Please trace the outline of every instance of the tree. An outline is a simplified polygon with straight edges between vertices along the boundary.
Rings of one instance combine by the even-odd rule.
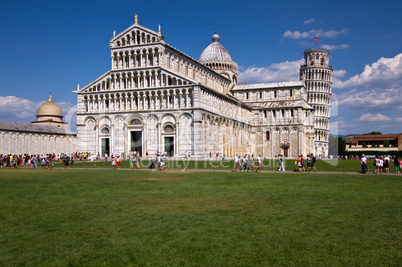
[[[362,135],[382,135],[382,133],[381,132],[377,132],[373,131],[374,132],[365,133]]]
[[[367,148],[368,147],[366,143],[364,142],[363,141],[362,146],[363,148]]]
[[[338,151],[339,155],[344,155],[345,149],[345,145],[346,147],[345,141],[342,137],[338,137]]]
[[[390,144],[388,140],[385,140],[384,143],[384,147],[390,147]]]
[[[330,135],[329,138],[329,154],[332,155],[344,155],[345,149],[345,140],[341,137],[336,137],[332,135]]]

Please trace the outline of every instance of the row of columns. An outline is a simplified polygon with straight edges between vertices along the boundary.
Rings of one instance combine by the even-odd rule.
[[[329,120],[330,114],[330,107],[328,106],[319,106],[313,105],[314,110],[315,114],[315,116],[323,116],[328,118]]]
[[[329,129],[329,120],[327,119],[316,119],[315,122],[315,128],[318,129]]]
[[[171,108],[187,108],[192,107],[192,90],[175,90],[173,91],[166,91],[138,92],[135,94],[111,95],[100,95],[99,97],[91,96],[84,98],[85,111],[92,113],[112,111],[121,111],[144,110],[173,109]]]
[[[330,83],[326,82],[313,82],[309,81],[311,82],[306,82],[306,89],[308,92],[312,92],[312,91],[316,92],[320,92],[331,93],[331,87]]]
[[[128,34],[121,38],[121,40],[117,41],[117,46],[133,45],[144,44],[153,43],[157,41],[157,38],[148,34],[147,34],[144,32],[138,30],[136,31],[132,31]]]
[[[332,70],[326,69],[306,69],[305,68],[304,73],[305,80],[320,80],[332,82]]]
[[[114,74],[109,78],[98,83],[92,87],[88,89],[89,92],[124,89],[146,88],[161,87],[181,85],[186,85],[187,82],[169,75],[162,72],[156,71],[142,71],[138,72],[137,71],[133,72],[129,72],[120,74]]]
[[[309,93],[308,96],[307,101],[308,103],[317,104],[325,104],[329,105],[331,100],[331,97],[329,95],[317,94]]]
[[[326,131],[315,131],[315,140],[318,141],[328,141],[328,132]]]
[[[112,70],[119,69],[126,69],[142,67],[160,66],[160,58],[162,58],[162,53],[157,50],[159,49],[152,49],[146,50],[136,51],[132,50],[124,52],[114,52],[112,55]]]

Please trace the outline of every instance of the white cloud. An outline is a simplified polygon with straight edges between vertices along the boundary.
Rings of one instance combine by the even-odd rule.
[[[37,111],[40,106],[44,101],[33,102],[33,101],[15,96],[0,96],[0,120],[20,122],[29,122],[35,120]],[[72,104],[68,102],[55,102],[62,109],[63,115],[67,114],[68,110],[72,107]]]
[[[362,86],[373,88],[383,88],[400,87],[402,84],[402,52],[393,58],[386,58],[382,57],[371,65],[366,65],[362,73],[354,76],[346,81],[337,81],[334,85],[335,88],[346,88]]]
[[[344,49],[350,48],[350,45],[346,44],[342,44],[338,45],[321,45],[321,49],[322,48],[329,50],[333,50]]]
[[[323,37],[332,38],[337,37],[344,34],[348,31],[347,29],[343,29],[339,31],[332,30],[328,31],[312,29],[313,30],[311,30],[307,32],[293,31],[287,30],[283,35],[283,37],[295,39],[304,39],[316,37]]]
[[[374,111],[387,110],[402,110],[402,103],[400,100],[402,97],[402,89],[400,86],[399,88],[383,89],[378,89],[364,90],[360,91],[356,89],[351,90],[337,95],[339,110],[346,109],[356,111],[369,111],[376,110]]]
[[[299,71],[300,67],[304,62],[304,58],[296,61],[288,61],[280,63],[274,63],[267,67],[257,67],[253,66],[239,72],[239,81],[244,82],[258,82],[281,81],[290,81],[299,79]]]
[[[366,113],[368,114],[364,114],[356,121],[369,121],[373,122],[380,121],[390,121],[391,119],[390,117],[380,114],[381,113],[376,114]]]
[[[30,119],[35,118],[36,113],[41,103],[39,102],[33,102],[29,100],[21,98],[14,96],[0,96],[0,119],[9,121],[16,120]]]
[[[312,18],[306,21],[304,21],[305,26],[307,24],[309,24],[315,22],[315,18]]]
[[[333,77],[340,78],[345,76],[347,72],[346,70],[334,70],[333,73]]]

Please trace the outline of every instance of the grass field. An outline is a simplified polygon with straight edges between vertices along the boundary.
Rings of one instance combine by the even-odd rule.
[[[398,176],[322,174],[267,173],[171,172],[88,170],[52,170],[0,169],[0,266],[83,265],[98,265],[119,266],[123,265],[176,266],[200,265],[205,266],[271,266],[275,265],[302,266],[400,266],[402,259],[402,179]]]
[[[195,161],[179,160],[167,160],[166,164],[168,169],[190,169],[232,170],[234,166],[234,160],[223,160],[225,161],[217,160]],[[321,171],[340,172],[357,172],[361,171],[360,160],[319,160],[315,163],[317,170]],[[111,168],[112,166],[111,161],[88,162],[78,161],[75,164],[75,168]],[[262,164],[262,170],[273,170],[277,169],[277,160],[264,160]],[[295,160],[285,160],[285,170],[296,170]],[[142,160],[140,164],[140,169],[146,169],[150,164],[149,160]],[[127,160],[122,162],[121,168],[130,168],[130,162]],[[370,171],[374,171],[371,159],[368,163]],[[55,167],[63,167],[63,163],[56,163]],[[390,164],[390,169],[393,173],[393,164]],[[258,165],[256,161],[254,163]]]

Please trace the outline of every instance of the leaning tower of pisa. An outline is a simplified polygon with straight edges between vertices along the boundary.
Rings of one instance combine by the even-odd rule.
[[[304,54],[305,64],[302,65],[300,69],[300,79],[304,82],[307,93],[307,101],[315,110],[314,117],[315,115],[315,152],[314,150],[315,155],[328,156],[329,123],[330,121],[332,77],[332,67],[329,63],[329,57],[330,53],[328,50],[320,48],[313,48],[305,51]]]

